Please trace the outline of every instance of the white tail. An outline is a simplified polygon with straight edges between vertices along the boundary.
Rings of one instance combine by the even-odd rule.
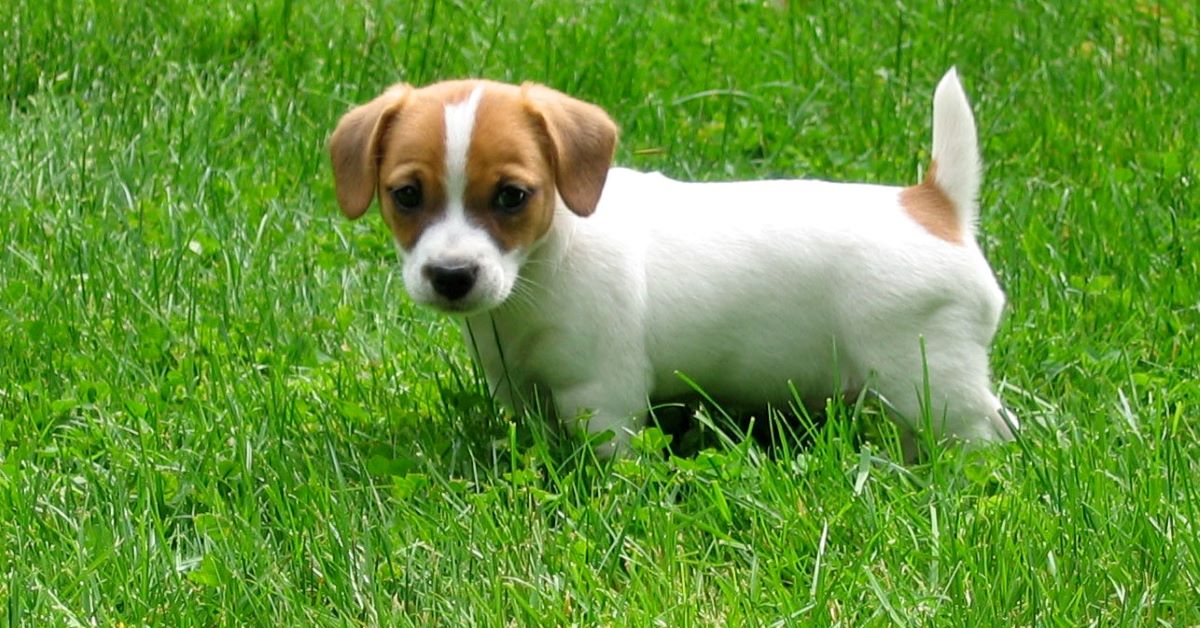
[[[936,88],[933,105],[933,144],[932,153],[934,181],[954,204],[965,234],[974,234],[978,215],[977,198],[981,179],[976,127],[971,109],[957,75],[956,68],[952,67],[943,77]]]

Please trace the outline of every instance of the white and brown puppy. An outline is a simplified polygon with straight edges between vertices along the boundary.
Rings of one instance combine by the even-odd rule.
[[[931,414],[934,434],[982,443],[1012,438],[1005,411],[990,389],[988,351],[1005,299],[974,238],[980,173],[975,123],[954,69],[941,80],[934,97],[932,162],[924,182],[906,188],[804,180],[692,183],[611,166],[618,129],[602,109],[538,85],[514,86],[479,80],[443,82],[419,89],[401,84],[343,116],[330,141],[338,202],[348,218],[360,217],[376,196],[402,253],[404,285],[415,302],[455,315],[498,396],[515,407],[547,392],[560,420],[587,417],[587,430],[615,433],[601,453],[622,451],[654,401],[685,398],[694,392],[681,373],[719,401],[741,408],[789,402],[789,382],[803,397],[816,399],[866,388],[883,396],[902,426],[918,430]]]

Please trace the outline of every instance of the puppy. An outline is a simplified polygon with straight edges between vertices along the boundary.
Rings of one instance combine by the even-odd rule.
[[[1013,424],[990,388],[988,351],[1005,299],[975,239],[980,168],[973,114],[953,68],[943,77],[934,95],[932,160],[922,183],[907,187],[802,180],[696,183],[611,166],[618,129],[602,109],[537,84],[515,86],[480,80],[448,81],[421,88],[398,85],[344,115],[329,141],[338,202],[346,217],[359,218],[378,195],[383,216],[398,244],[406,289],[414,302],[453,315],[500,400],[515,408],[543,400],[567,424],[614,435],[597,450],[604,456],[625,450],[652,402],[693,396],[693,382],[713,398],[739,408],[788,404],[795,391],[808,400],[867,389],[882,397],[901,427],[977,443],[1010,439]]]

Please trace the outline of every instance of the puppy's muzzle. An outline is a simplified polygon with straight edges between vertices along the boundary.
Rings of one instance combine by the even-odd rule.
[[[479,272],[479,265],[472,263],[465,262],[461,263],[437,264],[428,264],[423,267],[422,273],[429,281],[436,293],[449,301],[456,301],[469,293],[474,286]]]

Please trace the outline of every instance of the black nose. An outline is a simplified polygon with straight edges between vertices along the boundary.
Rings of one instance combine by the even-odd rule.
[[[461,298],[471,290],[475,282],[478,272],[478,265],[467,263],[469,264],[435,265],[426,265],[423,269],[424,275],[428,278],[436,292],[447,299],[452,301]]]

